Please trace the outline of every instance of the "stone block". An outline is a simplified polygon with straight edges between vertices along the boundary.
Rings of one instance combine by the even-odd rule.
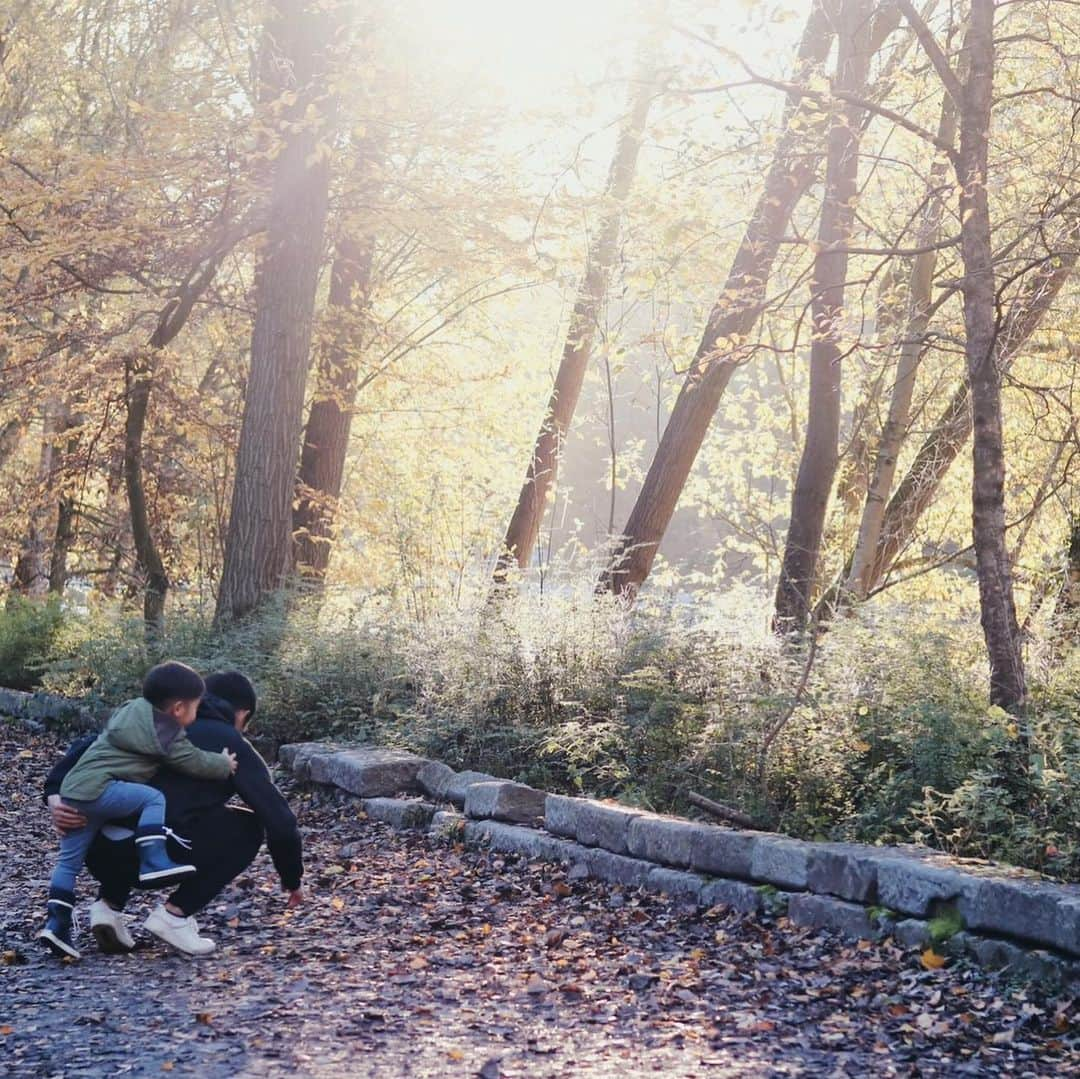
[[[577,826],[577,806],[582,800],[562,795],[548,794],[545,799],[544,825],[547,830],[553,834],[572,838],[576,838]]]
[[[310,766],[316,756],[329,756],[347,747],[337,743],[307,742],[283,745],[278,752],[278,762],[295,776],[300,782],[311,781]]]
[[[656,867],[650,870],[646,879],[646,887],[680,899],[691,900],[695,903],[699,903],[703,888],[707,882],[701,877],[693,873],[677,870]]]
[[[749,875],[752,879],[786,889],[802,890],[807,888],[810,856],[814,848],[812,844],[776,835],[761,835],[754,844]]]
[[[456,773],[446,784],[443,795],[443,799],[460,807],[464,806],[468,788],[475,783],[486,782],[498,782],[499,778],[486,773],[466,770]]]
[[[992,970],[1011,969],[1015,970],[1026,958],[1027,953],[1021,947],[1005,941],[971,936],[966,938],[966,950],[976,961],[981,966]]]
[[[416,799],[402,799],[378,797],[363,800],[362,805],[369,818],[389,825],[396,830],[426,829],[431,822],[435,812],[435,805]]]
[[[640,811],[612,803],[560,795],[547,795],[545,807],[545,827],[553,833],[574,838],[583,845],[600,847],[615,854],[628,854],[627,832],[631,821],[642,815]]]
[[[581,844],[602,848],[617,855],[624,855],[628,852],[627,833],[631,821],[641,815],[640,811],[604,802],[580,799],[576,807],[576,838]]]
[[[636,817],[630,821],[627,833],[627,847],[630,855],[677,868],[687,868],[691,865],[693,845],[696,837],[705,829],[711,827],[676,818],[648,814]]]
[[[486,843],[493,849],[508,853],[513,853],[534,860],[570,863],[585,861],[587,850],[575,843],[552,836],[545,831],[489,820],[468,820],[464,826],[465,843],[474,844]]]
[[[831,843],[827,844],[814,844],[809,858],[806,887],[812,892],[831,895],[854,902],[871,903],[876,902],[878,887],[878,869],[882,855],[880,849],[858,844]]]
[[[416,776],[425,763],[425,759],[400,750],[377,748],[359,748],[322,755],[314,755],[310,761],[310,778],[318,782],[331,784],[363,798],[391,797],[397,794],[411,792],[417,789]]]
[[[706,824],[694,825],[695,831],[691,840],[690,865],[694,870],[722,877],[750,878],[753,854],[759,833],[732,829]]]
[[[455,810],[438,810],[433,814],[428,831],[435,835],[447,837],[455,837],[462,833],[466,820],[463,814]]]
[[[589,848],[586,853],[584,863],[592,877],[609,883],[632,887],[642,887],[646,885],[648,876],[654,867],[651,863],[617,854],[602,848]]]
[[[731,880],[714,880],[705,884],[701,890],[700,901],[704,907],[724,906],[743,913],[756,914],[763,908],[763,897],[758,888],[744,882]]]
[[[889,857],[882,857],[877,866],[877,902],[899,912],[924,918],[933,914],[938,904],[955,902],[975,880],[952,868],[933,864],[920,858],[899,854]]]
[[[901,919],[886,930],[901,947],[924,950],[931,944],[931,937],[928,922],[916,919]]]
[[[455,770],[440,761],[430,760],[417,772],[417,784],[424,793],[438,801],[445,801],[447,787],[456,774]]]
[[[508,781],[475,782],[466,789],[464,809],[467,817],[480,819],[491,818],[502,821],[523,823],[535,821],[543,817],[546,794],[526,785]]]
[[[960,897],[958,907],[967,927],[973,931],[984,931],[1050,947],[1074,956],[1080,956],[1080,888],[1020,878],[1015,879],[975,877]]]
[[[788,916],[793,924],[809,928],[830,930],[849,937],[864,939],[876,939],[879,935],[866,908],[861,905],[825,896],[804,893],[791,896],[788,906]]]

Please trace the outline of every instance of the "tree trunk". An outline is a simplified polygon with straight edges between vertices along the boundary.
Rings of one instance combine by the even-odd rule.
[[[504,583],[511,566],[527,567],[537,540],[548,499],[556,481],[562,447],[578,403],[618,251],[618,243],[625,203],[630,191],[650,107],[657,91],[655,73],[651,61],[641,64],[637,86],[632,95],[629,113],[621,130],[610,167],[605,194],[605,206],[596,235],[589,247],[584,275],[580,283],[555,381],[514,511],[493,573],[496,584]]]
[[[62,472],[61,493],[58,505],[57,521],[51,553],[49,573],[49,593],[62,597],[67,582],[68,570],[67,562],[76,534],[77,504],[72,488],[71,470],[79,445],[78,437],[69,437],[62,451],[58,445],[56,451],[62,454],[60,468]],[[63,419],[63,429],[68,430],[82,423],[84,419],[66,409]]]
[[[878,547],[887,504],[895,477],[899,453],[907,432],[917,371],[924,352],[937,256],[936,251],[924,251],[914,256],[908,284],[907,320],[898,358],[887,418],[883,427],[875,457],[873,476],[867,492],[855,548],[845,587],[853,601],[863,601],[867,595],[871,570]],[[944,200],[939,193],[948,167],[948,161],[939,157],[930,170],[928,200],[916,238],[916,247],[930,246],[938,239],[944,212]],[[950,97],[945,94],[937,135],[943,142],[952,143],[955,137],[956,109]]]
[[[233,621],[252,611],[266,596],[285,585],[292,563],[292,509],[303,418],[304,390],[309,367],[315,292],[321,263],[328,205],[329,153],[324,142],[334,105],[327,96],[327,55],[332,19],[315,0],[275,0],[267,41],[266,69],[281,80],[283,146],[275,159],[266,238],[257,273],[250,368],[245,397],[225,553],[215,618],[219,624]]]
[[[1057,638],[1068,643],[1075,643],[1078,625],[1080,625],[1080,515],[1074,515],[1070,518],[1065,574],[1061,587],[1055,599],[1054,608],[1054,623],[1057,628]]]
[[[1020,633],[1015,608],[1009,553],[1006,545],[1004,494],[1005,468],[1001,386],[996,350],[996,295],[988,191],[988,155],[995,54],[993,36],[994,0],[972,0],[970,22],[965,44],[971,69],[963,88],[960,122],[960,155],[957,169],[960,186],[961,249],[965,273],[963,291],[966,343],[965,348],[973,418],[973,536],[978,576],[982,625],[990,663],[990,702],[1017,714],[1025,708],[1027,696]]]
[[[332,267],[328,306],[340,323],[320,360],[315,394],[303,436],[295,506],[293,513],[294,553],[298,570],[307,582],[318,586],[324,582],[332,547],[332,538],[348,449],[358,375],[357,352],[363,344],[356,326],[368,309],[374,244],[371,238],[359,241],[344,236],[339,242]]]
[[[848,260],[847,248],[854,224],[857,193],[860,110],[837,107],[831,122],[827,146],[826,177],[818,236],[819,251],[815,258],[811,284],[812,335],[808,416],[805,441],[792,498],[791,515],[776,597],[774,626],[781,634],[802,630],[810,616],[810,596],[814,585],[827,508],[838,465],[842,376],[844,303]],[[840,13],[836,86],[842,92],[861,94],[866,86],[870,63],[869,32],[870,0],[844,0]]]
[[[884,513],[878,542],[866,581],[867,596],[879,587],[901,553],[906,549],[923,514],[932,502],[949,469],[970,436],[972,427],[969,387],[966,381],[958,385],[918,450],[912,463],[890,499]],[[1039,325],[1075,268],[1080,254],[1077,242],[1080,223],[1070,217],[1066,225],[1067,245],[1051,254],[1033,275],[1021,298],[1017,299],[995,343],[1001,374],[1007,373],[1017,354]],[[825,622],[842,599],[842,583],[852,575],[850,561],[843,574],[822,597],[817,605],[815,617]]]
[[[742,360],[738,342],[756,323],[765,304],[765,292],[780,243],[795,207],[813,181],[820,159],[818,136],[824,118],[812,100],[790,93],[785,103],[782,132],[762,190],[726,280],[713,309],[637,499],[597,588],[632,600],[648,573],[711,421],[734,370]],[[814,0],[798,49],[795,79],[805,80],[826,61],[834,33],[821,0]]]
[[[42,433],[38,469],[38,488],[32,499],[25,537],[17,558],[13,573],[12,591],[24,596],[41,597],[48,592],[49,580],[47,566],[47,537],[50,523],[56,462],[55,434],[57,425],[58,407],[51,399],[45,405],[42,412]]]
[[[25,430],[25,420],[21,417],[16,417],[5,422],[0,429],[0,467],[3,467],[19,447]]]
[[[164,609],[170,583],[151,527],[143,480],[142,463],[142,443],[148,409],[153,376],[153,352],[142,358],[130,358],[125,362],[126,412],[124,450],[124,476],[138,566],[144,578],[144,620],[147,642],[151,647],[159,640],[164,628]]]

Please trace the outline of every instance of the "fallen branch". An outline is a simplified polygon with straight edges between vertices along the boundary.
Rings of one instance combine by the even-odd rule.
[[[737,810],[726,806],[694,792],[689,792],[687,798],[689,802],[699,808],[741,828],[755,829],[759,826],[752,818]]]

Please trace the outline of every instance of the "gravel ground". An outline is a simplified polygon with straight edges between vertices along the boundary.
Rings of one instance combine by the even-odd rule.
[[[0,1074],[35,1077],[128,1075],[457,1077],[822,1076],[1080,1075],[1080,1039],[1073,1004],[959,965],[933,971],[890,943],[858,945],[794,929],[782,917],[768,924],[715,910],[700,914],[659,897],[568,879],[562,871],[419,835],[397,834],[365,820],[352,805],[317,805],[302,791],[291,794],[306,837],[309,896],[305,906],[287,913],[266,854],[202,916],[201,929],[220,943],[210,959],[186,960],[137,929],[138,948],[130,956],[102,956],[84,931],[81,963],[59,962],[34,944],[55,846],[39,796],[41,779],[63,744],[8,725],[1,727],[0,878]],[[139,895],[129,911],[141,920],[152,900]],[[82,888],[83,910],[94,894],[88,878]]]

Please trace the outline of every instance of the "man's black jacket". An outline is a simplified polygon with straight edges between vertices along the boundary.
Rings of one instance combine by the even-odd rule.
[[[292,891],[300,887],[303,870],[301,839],[295,816],[273,782],[265,762],[243,735],[235,729],[233,707],[224,700],[208,693],[199,704],[198,718],[185,732],[196,747],[213,752],[227,748],[237,756],[236,774],[226,780],[201,780],[162,768],[149,783],[165,793],[167,807],[166,816],[168,825],[181,835],[203,814],[223,806],[235,793],[253,810],[265,830],[268,848],[284,889]],[[57,794],[64,777],[97,736],[89,735],[74,742],[48,775],[44,787],[44,798]]]

